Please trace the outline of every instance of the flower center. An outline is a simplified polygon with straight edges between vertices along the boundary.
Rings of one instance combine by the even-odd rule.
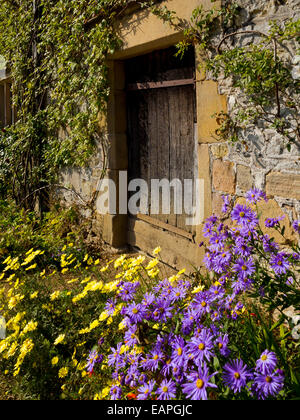
[[[272,378],[269,376],[267,376],[265,380],[266,380],[267,383],[271,383],[272,382]]]
[[[137,308],[133,308],[132,311],[133,314],[137,314],[138,312]]]
[[[202,379],[198,379],[196,383],[196,385],[198,389],[202,389],[204,386],[204,381]]]
[[[180,356],[181,356],[183,352],[182,349],[183,348],[178,348],[177,352],[179,357]]]
[[[240,217],[244,217],[245,215],[245,213],[244,212],[240,212]]]
[[[266,361],[268,359],[267,355],[263,355],[261,358],[262,361]]]
[[[155,355],[154,358],[154,360],[158,360],[159,356],[157,355]]]
[[[234,376],[237,380],[240,379],[240,373],[236,372],[234,375]]]
[[[200,343],[198,347],[200,349],[198,350],[202,350],[201,351],[205,349],[205,344],[204,343]]]
[[[204,300],[201,304],[201,305],[203,308],[207,306],[207,304]]]
[[[247,270],[247,266],[245,265],[243,265],[242,268],[243,271],[246,271]]]
[[[168,392],[168,387],[166,386],[165,385],[162,389],[162,390],[164,393]]]
[[[224,348],[223,347],[223,343],[218,343],[219,350],[220,349]]]
[[[149,393],[149,389],[146,389],[145,391],[145,395],[147,395]]]

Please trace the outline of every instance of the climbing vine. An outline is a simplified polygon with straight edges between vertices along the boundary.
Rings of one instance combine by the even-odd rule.
[[[12,127],[6,129],[0,136],[0,155],[1,161],[0,178],[3,190],[9,188],[17,202],[28,208],[33,208],[42,198],[48,187],[56,181],[59,170],[64,167],[83,166],[98,147],[104,160],[107,146],[105,131],[99,125],[99,113],[105,112],[109,92],[106,57],[122,45],[115,28],[116,19],[133,3],[125,0],[4,0],[0,3],[0,53],[6,60],[13,82],[13,102],[18,116]]]
[[[0,192],[10,193],[19,204],[31,209],[39,202],[43,206],[45,193],[51,185],[57,185],[57,175],[63,167],[84,166],[89,159],[98,149],[105,171],[105,159],[108,146],[104,128],[99,126],[99,114],[105,112],[109,93],[107,57],[123,44],[117,33],[116,23],[125,11],[133,5],[148,9],[163,20],[184,33],[184,38],[177,46],[178,56],[182,56],[191,43],[200,49],[204,68],[208,75],[216,79],[231,79],[233,88],[242,92],[244,97],[230,114],[223,113],[216,115],[219,125],[216,135],[225,140],[240,141],[240,131],[250,124],[259,124],[276,130],[287,141],[287,147],[300,140],[299,103],[299,79],[294,77],[291,56],[286,53],[286,43],[293,44],[295,54],[299,53],[300,21],[286,21],[283,25],[273,22],[268,33],[245,30],[239,20],[240,6],[233,1],[225,0],[221,8],[213,7],[208,12],[201,6],[195,9],[189,21],[180,20],[176,14],[158,1],[94,0],[2,0],[0,4],[0,56],[5,57],[13,82],[13,104],[18,116],[13,125],[0,134]],[[250,36],[253,42],[244,42]]]
[[[286,20],[282,25],[275,21],[270,22],[270,27],[267,33],[260,32],[255,30],[245,30],[239,20],[241,8],[235,1],[228,0],[223,2],[223,7],[213,7],[207,12],[202,5],[194,10],[190,21],[180,21],[174,13],[169,13],[152,4],[153,12],[165,21],[184,32],[184,39],[177,44],[178,55],[182,56],[190,45],[196,45],[200,50],[203,70],[211,77],[219,81],[229,78],[233,89],[238,89],[242,94],[242,98],[230,114],[223,112],[214,116],[220,125],[216,133],[217,138],[225,140],[240,141],[240,131],[251,125],[257,125],[273,129],[282,136],[289,151],[293,143],[300,144],[300,99],[300,78],[294,76],[293,58],[300,52],[299,42],[300,38],[300,20]]]

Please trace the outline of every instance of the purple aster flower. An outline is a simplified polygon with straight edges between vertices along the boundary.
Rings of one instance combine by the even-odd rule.
[[[156,383],[154,380],[152,380],[148,382],[149,383],[143,385],[139,388],[138,389],[138,393],[139,393],[137,397],[138,400],[147,400],[150,396],[151,398],[151,394]]]
[[[256,364],[256,370],[260,373],[264,375],[265,375],[269,374],[275,370],[277,363],[277,358],[274,352],[271,352],[267,350],[265,350],[257,361]]]
[[[214,233],[215,234],[211,235],[209,242],[210,242],[210,250],[216,251],[219,252],[223,250],[224,246],[224,241],[226,240],[226,236],[224,234]]]
[[[198,316],[202,316],[210,312],[210,306],[212,302],[212,299],[208,291],[204,291],[206,292],[200,292],[196,294],[194,299],[192,303],[192,308],[196,310],[198,312]]]
[[[241,279],[245,280],[247,277],[251,277],[251,276],[255,271],[255,267],[254,262],[252,258],[249,258],[248,260],[241,258],[239,258],[236,263],[233,267],[233,271],[238,273],[238,277]]]
[[[108,366],[112,366],[116,364],[120,361],[120,353],[122,345],[122,343],[118,343],[117,348],[111,348],[111,352],[112,352],[108,357]]]
[[[268,201],[266,196],[265,192],[262,191],[258,189],[254,188],[255,189],[252,189],[246,193],[246,198],[249,203],[254,204],[263,200]]]
[[[300,220],[295,220],[292,224],[293,229],[298,233],[300,233]]]
[[[218,217],[214,215],[206,219],[203,230],[204,237],[211,237],[209,236],[213,233],[215,225],[218,220]]]
[[[188,399],[195,400],[207,400],[207,388],[217,388],[217,386],[211,382],[210,383],[211,378],[217,374],[217,371],[211,375],[209,375],[208,367],[204,361],[202,368],[201,366],[196,373],[196,371],[191,372],[187,377],[188,383],[183,384],[183,391],[186,395]]]
[[[215,256],[215,257],[212,262],[212,270],[219,274],[225,272],[228,267],[231,261],[232,257],[231,253],[229,251],[225,251]]]
[[[172,365],[179,366],[177,367],[182,367],[185,363],[186,359],[186,355],[185,342],[182,337],[176,337],[174,341],[173,341],[171,345],[173,350],[171,358],[172,360]]]
[[[222,298],[225,294],[225,290],[221,286],[217,286],[215,285],[209,288],[208,292],[212,301],[218,300],[218,299]]]
[[[142,301],[142,304],[145,306],[150,306],[155,300],[155,295],[152,293],[146,292]]]
[[[290,263],[288,261],[286,257],[286,254],[282,252],[272,256],[270,260],[270,264],[276,275],[281,276],[279,275],[285,274],[290,267]]]
[[[149,354],[145,363],[144,362],[144,367],[149,370],[154,371],[158,369],[159,365],[159,363],[163,361],[164,357],[164,355],[162,351],[158,349],[159,350],[155,350],[151,351],[150,356]]]
[[[261,240],[263,244],[264,251],[267,252],[274,252],[278,250],[279,250],[279,245],[275,242],[270,239],[269,235],[264,235]]]
[[[257,395],[259,399],[263,400],[269,397],[275,397],[283,389],[284,383],[284,376],[282,371],[278,370],[276,372],[265,374],[255,373],[255,377],[252,389]]]
[[[157,390],[156,393],[158,397],[158,400],[168,400],[176,398],[176,387],[175,383],[171,380],[163,380],[160,386]]]
[[[244,280],[240,278],[233,282],[232,283],[232,287],[233,291],[237,294],[242,293],[251,289],[254,283],[254,280],[252,279],[247,279],[249,278],[244,279]]]
[[[94,350],[90,352],[88,357],[87,362],[86,368],[89,373],[92,373],[95,365],[99,363],[99,364],[102,363],[104,357],[103,355],[99,355],[97,351],[95,350]]]
[[[124,337],[124,341],[126,345],[131,347],[136,345],[138,342],[137,331],[137,327],[138,326],[134,325],[127,330]]]
[[[249,227],[250,226],[255,227],[258,223],[258,219],[256,213],[246,206],[238,204],[233,210],[231,214],[232,220],[237,222],[240,225],[245,227]]]
[[[223,213],[227,213],[231,201],[229,196],[227,196],[223,195],[222,197],[223,201],[223,205],[222,210]]]
[[[121,398],[122,392],[122,388],[121,388],[117,386],[112,386],[111,390],[110,391],[111,396],[111,400],[117,400]]]
[[[224,371],[223,376],[223,380],[226,385],[235,393],[240,392],[242,388],[246,387],[248,380],[252,379],[252,375],[242,360],[235,360],[226,364],[223,369]]]
[[[116,300],[114,299],[108,299],[104,309],[105,309],[109,316],[112,316],[114,314],[116,305]]]
[[[134,299],[136,292],[141,283],[137,282],[133,283],[129,282],[125,282],[127,283],[123,283],[119,289],[119,296],[123,301],[128,302]]]
[[[237,238],[236,243],[236,244],[233,250],[235,254],[239,255],[243,257],[248,257],[250,256],[252,251],[252,247],[250,247],[245,239],[245,238],[240,237],[242,238]]]
[[[229,337],[228,334],[225,334],[223,337],[221,336],[218,337],[216,341],[216,343],[220,352],[222,356],[227,357],[229,356],[230,352],[230,351],[228,348],[229,341]]]
[[[146,311],[145,306],[141,304],[137,304],[134,302],[128,306],[126,310],[126,313],[130,319],[130,320],[132,323],[136,323],[140,322],[144,319],[146,315]]]
[[[157,301],[155,306],[151,315],[153,320],[157,322],[166,322],[169,317],[170,319],[173,315],[172,311],[174,307],[170,306],[171,302],[169,299],[162,298]]]
[[[189,353],[189,357],[194,361],[197,366],[200,366],[205,358],[209,362],[214,355],[213,335],[211,333],[207,328],[204,328],[199,335],[193,337],[187,345],[187,349]]]
[[[280,221],[282,221],[285,217],[285,215],[281,216],[283,217],[277,218],[267,218],[265,221],[265,226],[269,228],[273,228],[280,225]]]
[[[175,287],[172,291],[170,297],[172,303],[176,302],[177,301],[185,298],[187,292],[184,288],[180,287]]]
[[[173,368],[172,361],[172,359],[170,358],[165,361],[163,366],[161,370],[161,372],[164,377],[169,377],[172,372]]]
[[[182,322],[182,331],[185,335],[189,335],[193,328],[195,321],[197,321],[199,317],[199,314],[197,310],[196,309],[188,308],[187,312],[186,312]]]

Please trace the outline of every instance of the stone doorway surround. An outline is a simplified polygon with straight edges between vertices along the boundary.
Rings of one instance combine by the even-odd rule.
[[[124,17],[120,23],[119,30],[124,43],[123,48],[109,58],[109,69],[111,93],[108,106],[107,126],[109,135],[110,146],[107,177],[115,181],[118,189],[119,171],[126,171],[128,167],[127,122],[124,61],[134,57],[173,46],[183,38],[183,34],[174,32],[172,28],[147,11],[138,11]],[[103,216],[103,239],[114,247],[122,247],[129,243],[142,250],[149,253],[159,245],[162,249],[162,260],[174,267],[192,269],[192,266],[200,266],[204,251],[197,246],[202,240],[202,225],[196,227],[196,236],[191,240],[158,227],[154,227],[143,220],[136,221],[130,238],[128,238],[127,229],[129,221],[126,215],[108,215]],[[206,80],[198,69],[201,58],[199,53],[196,49],[196,90],[198,133],[198,177],[204,180],[205,189],[204,200],[204,218],[210,216],[212,211],[212,193],[210,159],[208,145],[217,142],[212,135],[217,128],[215,119],[211,115],[222,111],[226,112],[226,97],[218,94],[218,85],[212,81]],[[189,19],[193,11],[197,6],[204,5],[207,9],[211,8],[211,0],[189,0],[188,2],[180,0],[171,0],[165,2],[170,9],[176,11],[177,15],[183,19]]]

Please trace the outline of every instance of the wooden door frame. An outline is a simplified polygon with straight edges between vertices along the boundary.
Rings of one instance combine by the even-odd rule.
[[[191,261],[194,265],[198,265],[203,256],[203,248],[199,248],[198,244],[204,239],[202,233],[202,225],[197,226],[196,236],[186,238],[178,232],[167,230],[165,226],[153,226],[146,220],[138,220],[134,221],[127,215],[108,215],[104,215],[103,226],[103,239],[113,247],[120,248],[136,241],[137,247],[148,253],[159,244],[163,249],[162,259],[173,267],[179,267]],[[128,170],[127,120],[125,73],[125,65],[123,61],[134,57],[131,52],[124,50],[121,55],[112,56],[108,62],[110,86],[111,90],[108,104],[107,125],[111,147],[109,151],[107,176],[118,184],[119,171]],[[216,112],[224,105],[224,98],[219,95],[217,83],[206,80],[204,75],[198,70],[198,66],[202,62],[200,53],[196,48],[195,52],[196,84],[196,103],[198,127],[198,177],[205,180],[205,199],[204,218],[210,216],[212,212],[212,191],[209,144],[216,141],[207,135],[208,128],[212,126],[212,113],[207,108],[207,101]],[[174,39],[170,38],[169,43],[164,40],[159,46],[156,42],[153,49],[148,44],[146,50],[135,55],[142,55],[155,50],[160,50],[174,45]],[[128,224],[133,224],[136,231],[129,239],[128,231]]]

